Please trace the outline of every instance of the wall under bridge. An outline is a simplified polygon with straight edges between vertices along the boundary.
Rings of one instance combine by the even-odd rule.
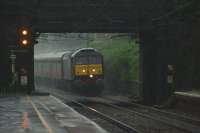
[[[172,23],[168,23],[170,22],[169,18],[164,21],[163,25],[152,24],[150,29],[140,30],[140,47],[141,53],[140,57],[141,61],[141,73],[140,73],[142,84],[142,94],[144,103],[149,104],[159,104],[168,99],[172,95],[174,91],[186,91],[194,89],[199,89],[200,85],[200,64],[199,60],[200,55],[199,50],[200,52],[200,40],[199,36],[200,32],[200,20],[198,16],[194,16],[189,18],[185,17],[179,20],[176,20]],[[173,75],[173,82],[169,81],[169,75]],[[169,70],[169,65],[173,67],[173,71]]]
[[[29,92],[29,93],[34,90],[34,81],[33,74],[34,76],[33,61],[33,56],[34,48],[33,50],[34,40],[33,34],[33,30],[29,27],[31,27],[30,22],[30,18],[23,15],[3,15],[1,16],[0,29],[1,27],[0,36],[1,41],[0,46],[0,62],[1,60],[0,67],[0,95],[3,95],[8,93]],[[26,38],[30,43],[23,47],[20,41],[25,38],[21,38],[20,33],[21,26],[22,27],[27,27],[29,32],[30,36]]]

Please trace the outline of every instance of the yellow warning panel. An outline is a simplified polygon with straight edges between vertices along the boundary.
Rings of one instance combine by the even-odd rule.
[[[95,75],[102,75],[103,73],[103,71],[102,64],[91,64],[87,65],[75,65],[75,75],[77,76],[81,76],[92,75],[90,74]]]
[[[78,76],[82,76],[90,74],[88,72],[88,65],[75,65],[75,75]]]
[[[89,67],[88,68],[89,74],[96,75],[102,75],[103,71],[102,64],[91,64],[87,66]]]

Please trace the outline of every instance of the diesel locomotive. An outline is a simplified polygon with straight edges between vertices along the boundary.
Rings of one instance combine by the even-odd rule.
[[[103,58],[102,54],[95,49],[93,48],[83,48],[73,51],[68,51],[53,53],[44,54],[36,55],[34,59],[35,63],[34,67],[35,71],[35,80],[37,84],[46,86],[51,87],[59,88],[82,95],[93,96],[99,95],[102,91],[104,87],[104,77],[103,62]]]

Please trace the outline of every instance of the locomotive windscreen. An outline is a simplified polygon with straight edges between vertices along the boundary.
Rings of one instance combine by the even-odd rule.
[[[100,56],[90,56],[89,59],[89,64],[102,64],[102,60]]]
[[[88,64],[88,60],[86,56],[81,56],[83,57],[76,57],[75,64],[79,64],[80,65],[84,64]]]
[[[77,58],[76,56],[75,64],[81,65],[86,64],[101,64],[102,62],[101,56],[78,56]]]

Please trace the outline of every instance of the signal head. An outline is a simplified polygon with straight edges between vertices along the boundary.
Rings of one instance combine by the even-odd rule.
[[[22,35],[28,35],[28,31],[25,29],[21,31],[22,33]]]
[[[31,37],[31,31],[29,27],[28,27],[23,26],[19,28],[19,45],[22,47],[26,47],[30,45],[31,43],[32,38]]]
[[[26,36],[30,35],[30,28],[23,26],[19,28],[19,32],[20,36]]]

